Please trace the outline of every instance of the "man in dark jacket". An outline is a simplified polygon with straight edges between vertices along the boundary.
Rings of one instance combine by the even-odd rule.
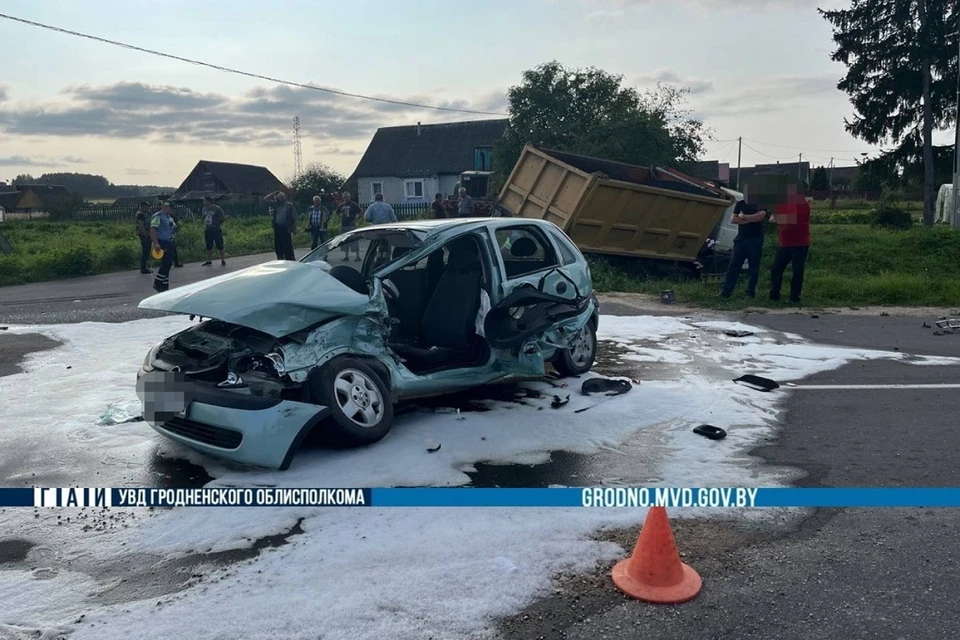
[[[352,200],[350,193],[345,191],[343,194],[343,198],[337,210],[341,223],[341,233],[354,230],[357,226],[362,210],[358,203]],[[358,242],[351,242],[343,245],[344,255],[344,260],[348,261],[351,249],[355,252],[356,257],[356,261],[360,261],[360,251]]]
[[[140,241],[141,245],[141,250],[140,273],[149,274],[153,272],[147,266],[151,251],[152,242],[150,228],[152,215],[148,201],[142,201],[136,214],[136,234]]]
[[[293,205],[286,201],[286,195],[282,192],[277,192],[271,211],[272,215],[271,220],[274,233],[274,241],[277,260],[286,260],[295,261],[293,238],[296,229],[297,213]]]

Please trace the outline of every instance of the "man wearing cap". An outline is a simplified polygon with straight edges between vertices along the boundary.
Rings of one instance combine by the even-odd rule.
[[[153,250],[160,249],[163,253],[160,266],[155,277],[153,288],[158,292],[163,292],[169,290],[169,272],[174,260],[174,250],[173,237],[175,224],[172,214],[172,207],[170,202],[163,202],[161,210],[154,215],[150,224],[150,233]]]

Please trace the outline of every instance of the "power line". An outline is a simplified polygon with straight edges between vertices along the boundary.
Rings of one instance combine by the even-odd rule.
[[[859,150],[848,150],[804,148],[782,145],[780,145],[744,138],[745,141],[748,141],[765,146],[787,149],[793,149],[799,152],[805,152],[809,151],[829,153],[862,153],[865,151]]]
[[[140,47],[117,41],[95,36],[0,13],[1,18],[56,32],[83,38],[123,48],[209,68],[220,71],[286,85],[328,93],[340,96],[423,109],[480,115],[508,116],[506,113],[454,108],[429,105],[364,95],[285,80],[226,67]]]

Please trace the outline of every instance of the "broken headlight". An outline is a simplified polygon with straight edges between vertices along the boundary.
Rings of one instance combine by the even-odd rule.
[[[153,371],[153,363],[160,348],[163,342],[159,342],[153,346],[147,354],[142,364],[142,369],[145,371]]]
[[[282,355],[273,352],[268,354],[260,354],[248,356],[243,358],[237,363],[236,370],[242,373],[248,371],[264,373],[279,376],[285,375],[285,368]]]

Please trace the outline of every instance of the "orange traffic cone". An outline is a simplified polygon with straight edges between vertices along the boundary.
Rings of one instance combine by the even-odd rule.
[[[702,580],[695,570],[680,561],[679,554],[664,507],[651,507],[639,536],[632,556],[616,564],[612,572],[612,579],[618,588],[631,597],[651,603],[676,604],[692,600],[701,590]]]

